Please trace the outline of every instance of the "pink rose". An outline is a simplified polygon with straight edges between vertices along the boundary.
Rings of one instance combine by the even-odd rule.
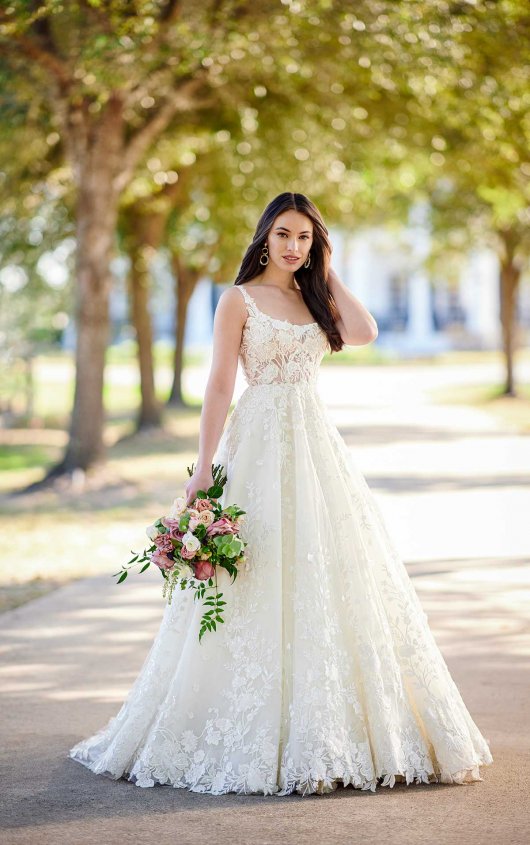
[[[195,509],[200,512],[206,510],[213,510],[213,506],[208,499],[201,499],[199,498],[195,500],[194,505]]]
[[[207,529],[207,535],[212,536],[218,535],[233,534],[237,533],[238,529],[230,520],[225,517],[223,517],[212,523]]]
[[[165,554],[172,552],[174,547],[168,534],[163,534],[154,539],[154,543],[159,551]]]
[[[188,550],[184,544],[179,550],[179,553],[182,558],[187,560],[191,560],[192,559],[196,556],[197,550]]]
[[[213,565],[207,560],[199,560],[193,564],[195,578],[199,580],[207,580],[214,575],[215,569]]]
[[[161,521],[167,527],[169,532],[169,536],[175,539],[181,539],[181,538],[185,532],[181,531],[179,527],[179,520],[168,517],[164,517]]]
[[[151,555],[151,561],[157,566],[161,569],[168,570],[172,570],[175,564],[174,560],[170,558],[160,550],[158,550]]]

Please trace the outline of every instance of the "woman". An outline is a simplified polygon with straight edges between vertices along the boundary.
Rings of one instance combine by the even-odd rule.
[[[226,597],[225,623],[198,642],[201,607],[189,591],[178,591],[165,610],[161,626],[143,666],[119,713],[98,734],[75,745],[69,755],[94,771],[115,779],[124,777],[141,787],[164,784],[206,793],[321,794],[349,784],[366,791],[398,781],[459,783],[480,780],[479,766],[493,762],[489,747],[469,714],[432,635],[415,591],[387,531],[373,496],[327,412],[316,389],[319,363],[326,351],[372,342],[378,334],[374,319],[329,267],[331,251],[327,230],[314,204],[302,194],[282,193],[266,207],[233,287],[222,293],[215,313],[213,362],[202,409],[197,469],[185,487],[188,505],[199,490],[212,486],[212,464],[222,463],[228,476],[221,504],[236,503],[247,512],[240,535],[247,541],[247,562],[232,585],[227,572],[219,569],[218,579]],[[249,384],[222,431],[234,388],[239,357]]]

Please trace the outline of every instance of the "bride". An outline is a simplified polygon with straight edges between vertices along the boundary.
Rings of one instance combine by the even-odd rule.
[[[437,782],[462,784],[481,780],[479,766],[493,763],[488,744],[468,712],[429,627],[428,620],[370,489],[328,414],[317,387],[318,368],[325,353],[372,342],[378,334],[374,319],[331,269],[329,234],[315,205],[301,193],[282,193],[269,203],[259,221],[234,284],[221,295],[215,314],[213,361],[202,408],[197,468],[185,487],[187,504],[212,484],[212,464],[222,463],[228,476],[220,503],[238,505],[247,512],[240,534],[247,543],[247,562],[232,585],[226,570],[218,569],[218,582],[225,595],[225,623],[199,640],[198,631],[203,608],[190,590],[178,591],[164,610],[160,628],[141,669],[118,713],[99,731],[70,749],[69,756],[96,773],[115,779],[123,777],[143,788],[161,784],[203,793],[322,794],[343,786],[375,791],[377,786]],[[240,360],[248,385],[225,425]]]

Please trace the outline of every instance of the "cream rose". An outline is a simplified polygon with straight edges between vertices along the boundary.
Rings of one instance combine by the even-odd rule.
[[[174,500],[168,515],[172,518],[176,518],[182,514],[186,509],[186,499],[183,497],[178,497],[174,499]]]
[[[198,523],[206,526],[207,527],[213,523],[215,517],[211,510],[204,510],[200,512],[198,519]]]
[[[158,528],[155,524],[151,524],[153,525],[148,526],[146,530],[146,533],[149,539],[153,541],[160,535],[160,532]]]

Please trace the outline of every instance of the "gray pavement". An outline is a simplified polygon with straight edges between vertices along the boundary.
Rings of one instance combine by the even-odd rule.
[[[434,839],[444,845],[526,844],[530,836],[529,790],[530,594],[530,534],[526,527],[530,503],[527,483],[530,438],[505,431],[484,414],[467,409],[434,407],[420,390],[403,405],[391,398],[377,402],[364,371],[349,374],[351,393],[342,389],[338,403],[334,371],[321,382],[321,393],[376,496],[396,538],[439,645],[472,716],[490,743],[494,765],[482,768],[483,781],[463,786],[401,784],[372,793],[342,788],[327,796],[207,796],[165,786],[147,789],[97,776],[67,757],[70,746],[104,725],[115,714],[142,664],[160,620],[163,607],[158,573],[150,572],[117,589],[111,575],[77,581],[0,617],[1,749],[2,843],[106,843],[126,837],[137,843],[269,843],[421,843]],[[380,395],[384,396],[384,373],[372,369]]]

